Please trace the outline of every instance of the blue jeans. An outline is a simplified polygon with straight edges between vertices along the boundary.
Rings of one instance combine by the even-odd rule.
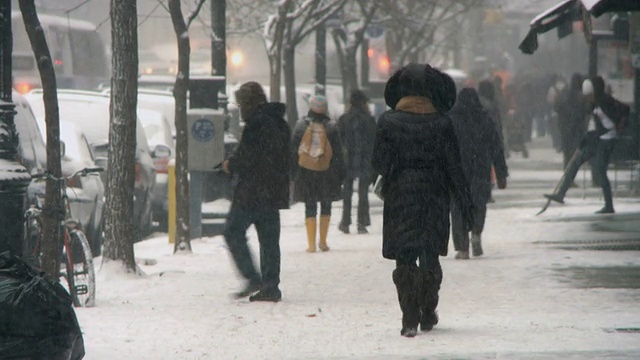
[[[280,215],[278,209],[243,209],[232,206],[226,221],[224,233],[225,239],[235,264],[243,277],[252,282],[261,282],[264,288],[277,287],[280,282],[280,275],[281,255],[279,243],[280,233]],[[247,243],[246,231],[252,224],[256,227],[260,249],[260,264],[261,276],[257,271]]]

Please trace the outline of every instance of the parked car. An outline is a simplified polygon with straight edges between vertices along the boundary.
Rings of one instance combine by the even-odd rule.
[[[71,212],[75,219],[79,221],[87,236],[94,256],[100,255],[103,238],[102,228],[103,222],[102,214],[104,205],[105,190],[102,178],[99,174],[93,173],[86,176],[75,175],[67,182],[67,194],[70,202]],[[61,160],[62,176],[69,177],[86,167],[96,167],[96,159],[84,134],[72,123],[60,120],[60,139],[63,145],[63,152]],[[36,119],[41,134],[46,144],[46,125],[42,116]]]
[[[107,158],[110,122],[109,103],[109,96],[101,93],[89,91],[58,90],[58,98],[60,119],[73,123],[83,132],[88,141],[97,164],[106,170],[108,166]],[[153,190],[155,183],[155,169],[143,127],[138,120],[136,138],[134,204],[134,212],[135,238],[139,240],[151,232],[152,220],[152,210]],[[44,117],[44,107],[41,90],[34,90],[25,96],[28,100],[36,116]],[[104,184],[106,184],[107,170],[101,176]]]
[[[42,138],[39,132],[35,117],[29,103],[25,98],[14,91],[12,95],[16,113],[15,112],[14,121],[19,138],[18,155],[18,160],[26,169],[29,174],[33,175],[46,172],[46,147]],[[43,182],[32,180],[26,191],[25,206],[35,204],[38,197],[43,198],[45,193],[45,185]]]
[[[147,138],[156,172],[156,179],[153,194],[153,212],[154,220],[158,222],[160,231],[168,231],[168,169],[170,160],[175,158],[175,148],[170,126],[167,119],[161,112],[139,108],[137,114]]]

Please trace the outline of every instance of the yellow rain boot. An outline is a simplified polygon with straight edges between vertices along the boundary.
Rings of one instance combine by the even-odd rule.
[[[308,243],[308,247],[307,252],[312,253],[316,251],[316,234],[317,222],[315,217],[308,217],[310,218],[306,218],[306,227]]]
[[[320,216],[320,236],[319,247],[321,251],[329,251],[330,249],[327,244],[327,237],[330,221],[331,216],[329,215],[324,215]]]

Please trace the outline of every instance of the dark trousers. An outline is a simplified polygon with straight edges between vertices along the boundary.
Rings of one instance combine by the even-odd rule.
[[[260,281],[264,287],[277,287],[280,282],[280,261],[281,257],[279,241],[280,235],[280,215],[278,209],[242,209],[232,206],[227,218],[225,226],[224,236],[234,262],[243,277],[250,281]],[[256,227],[260,249],[260,264],[261,276],[257,271],[247,243],[246,231],[252,224]]]
[[[318,209],[317,202],[305,202],[305,218],[315,218],[318,213]],[[320,216],[331,216],[332,205],[331,201],[320,201]]]
[[[579,148],[569,162],[565,170],[564,177],[556,193],[563,198],[573,182],[581,166],[587,161],[593,158],[593,164],[596,169],[596,173],[598,177],[599,183],[602,189],[606,207],[613,207],[611,186],[607,174],[607,170],[610,160],[611,153],[614,146],[614,140],[598,140],[595,145],[595,149],[586,147]]]
[[[370,181],[364,177],[359,177],[358,188],[358,198],[357,221],[358,226],[370,226],[368,191]],[[354,177],[348,177],[345,181],[343,189],[343,210],[341,224],[347,226],[351,225],[351,219],[352,199],[354,183]]]
[[[452,234],[455,251],[469,251],[469,234],[466,230],[463,218],[463,213],[455,201],[452,201],[451,206],[451,214]],[[474,223],[472,229],[472,233],[482,234],[485,222],[487,210],[486,204],[476,204],[475,206]]]

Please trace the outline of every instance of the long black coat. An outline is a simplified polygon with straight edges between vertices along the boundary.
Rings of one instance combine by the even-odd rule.
[[[283,117],[285,112],[285,106],[281,103],[268,103],[258,107],[251,115],[249,119],[245,119],[246,124],[239,144],[234,153],[228,161],[229,171],[239,179],[234,189],[232,205],[247,209],[285,209],[289,207],[290,159],[290,143],[291,131]]]
[[[380,174],[384,176],[385,182],[383,189],[384,200],[383,241],[383,257],[394,260],[399,251],[427,251],[433,254],[446,255],[448,246],[450,203],[452,194],[465,214],[466,223],[470,223],[472,206],[468,185],[463,172],[458,144],[451,119],[442,113],[418,114],[400,111],[389,111],[381,115],[378,121],[373,156],[373,168]]]
[[[362,178],[370,180],[372,176],[372,167],[371,163],[376,127],[375,119],[372,115],[357,107],[352,107],[349,111],[341,116],[337,123],[341,138],[345,148],[345,158],[346,162],[347,176],[353,178]]]
[[[293,176],[294,180],[294,194],[293,198],[294,202],[305,202],[336,201],[342,199],[342,184],[345,178],[345,174],[344,153],[338,130],[334,123],[327,116],[323,116],[318,118],[306,117],[298,121],[294,127],[293,136],[291,140],[291,155],[294,172]],[[312,171],[298,166],[298,149],[306,128],[310,121],[319,121],[323,123],[327,132],[327,136],[328,140],[331,145],[333,153],[329,169],[325,171]]]
[[[489,114],[482,106],[474,89],[463,89],[459,96],[455,106],[448,114],[452,120],[460,149],[463,167],[466,178],[469,182],[473,201],[477,205],[486,205],[491,195],[491,166],[494,165],[497,178],[506,178],[508,174],[508,169],[505,161],[502,141],[493,121]]]

